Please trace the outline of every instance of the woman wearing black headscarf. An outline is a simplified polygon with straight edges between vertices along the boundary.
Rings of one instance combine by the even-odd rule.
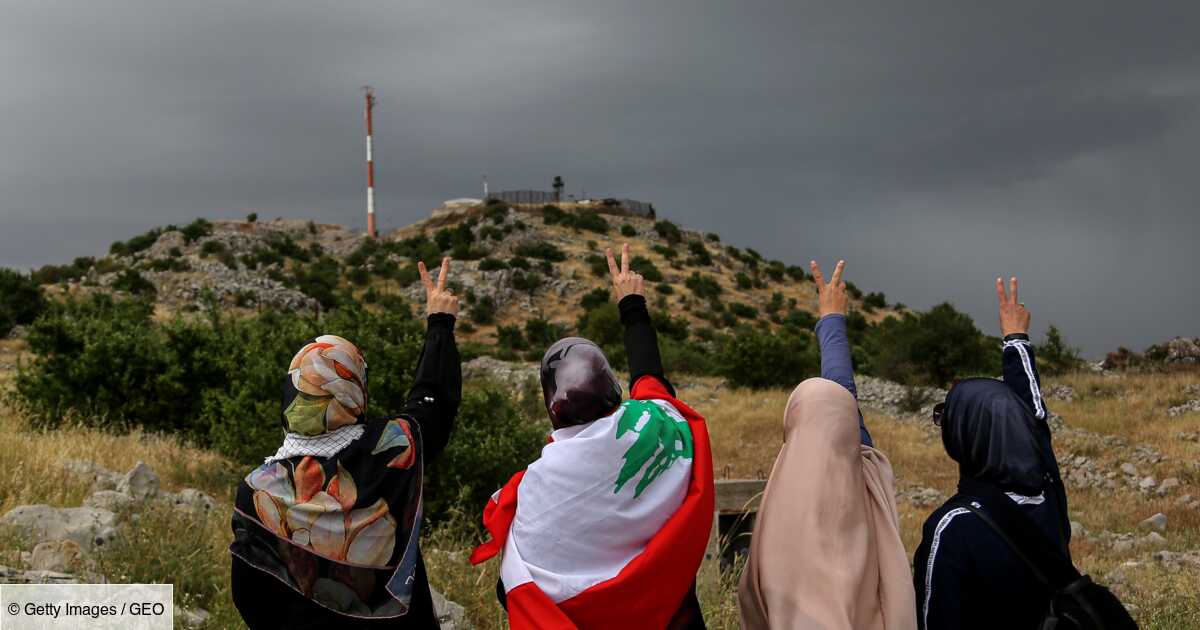
[[[1066,496],[1052,446],[1045,406],[1028,333],[1030,314],[1017,297],[1017,279],[1012,277],[1010,293],[997,278],[1003,346],[1003,382],[983,377],[958,382],[934,412],[947,454],[960,465],[959,492],[927,519],[913,565],[919,627],[928,630],[959,628],[1032,628],[1045,613],[1051,596],[1028,567],[986,523],[962,504],[964,500],[981,505],[987,513],[989,502],[1009,500],[1033,521],[1052,546],[1069,559],[1070,531]]]
[[[445,448],[461,398],[460,360],[452,333],[459,302],[446,287],[450,261],[446,258],[435,286],[423,263],[418,265],[427,293],[428,334],[406,405],[399,416],[367,421],[367,362],[351,341],[327,334],[307,342],[292,360],[284,380],[281,417],[285,433],[282,447],[245,478],[237,489],[233,522],[232,595],[236,606],[250,629],[399,628],[438,628],[420,548],[422,466]]]

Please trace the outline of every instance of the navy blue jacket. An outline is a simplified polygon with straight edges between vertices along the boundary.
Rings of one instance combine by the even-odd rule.
[[[991,528],[971,512],[954,504],[969,491],[969,482],[963,481],[958,494],[931,515],[924,524],[922,540],[914,558],[914,578],[919,629],[942,630],[965,628],[1020,630],[1034,627],[1049,605],[1050,594],[1036,579],[1029,569]],[[1003,379],[1031,410],[1048,441],[1050,432],[1032,347],[1026,335],[1011,335],[1006,338],[1003,349]],[[1035,522],[1048,538],[1068,555],[1069,531],[1066,502],[1056,462],[1052,462],[1054,483],[1035,497],[1007,494]]]

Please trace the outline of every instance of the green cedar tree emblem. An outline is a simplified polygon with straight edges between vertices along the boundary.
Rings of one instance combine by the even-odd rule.
[[[618,493],[625,484],[645,468],[635,488],[635,498],[639,496],[650,484],[673,465],[676,460],[682,458],[689,459],[693,457],[693,443],[690,428],[685,421],[672,417],[660,406],[650,401],[630,400],[622,404],[622,412],[617,424],[616,438],[620,439],[624,434],[630,431],[637,433],[637,439],[623,456],[624,461],[615,484],[614,494]]]

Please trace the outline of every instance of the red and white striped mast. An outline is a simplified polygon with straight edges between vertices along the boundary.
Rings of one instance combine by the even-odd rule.
[[[366,153],[367,177],[367,235],[372,238],[377,237],[374,197],[374,175],[372,145],[373,124],[372,119],[372,112],[375,101],[374,89],[370,86],[364,86],[365,98]]]

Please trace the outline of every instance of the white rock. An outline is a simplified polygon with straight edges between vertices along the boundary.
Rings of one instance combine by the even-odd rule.
[[[1163,480],[1158,487],[1157,492],[1160,495],[1165,495],[1172,491],[1181,485],[1181,484],[1178,478],[1171,477]]]
[[[82,551],[79,545],[71,540],[57,540],[42,542],[36,545],[30,555],[29,565],[34,570],[66,573],[76,567],[82,557]]]
[[[1120,465],[1120,470],[1127,475],[1132,476],[1137,476],[1138,474],[1137,468],[1131,463],[1125,462]]]
[[[156,473],[142,461],[138,461],[135,465],[120,481],[117,485],[117,490],[130,496],[136,500],[141,501],[151,498],[158,493],[160,482]]]
[[[1079,521],[1070,521],[1070,527],[1072,538],[1075,539],[1088,536],[1088,531]]]
[[[66,539],[72,540],[85,550],[106,544],[116,535],[116,515],[111,511],[89,507],[57,508],[42,504],[17,506],[0,518],[0,525],[10,526],[37,542]]]
[[[208,620],[210,616],[209,612],[201,608],[195,608],[175,607],[175,618],[178,623],[187,628],[198,627],[204,625]]]
[[[136,504],[136,500],[127,494],[113,490],[101,490],[95,492],[84,500],[83,506],[104,509],[115,513],[119,513],[132,508]]]
[[[442,630],[467,630],[472,627],[466,619],[465,608],[458,604],[445,598],[440,592],[430,587],[435,614]]]
[[[177,509],[187,512],[198,514],[207,514],[212,512],[216,507],[216,503],[214,499],[202,491],[190,488],[186,488],[178,493],[163,493],[162,498],[172,504]]]
[[[92,461],[76,459],[68,459],[63,462],[63,467],[72,474],[88,481],[93,492],[101,490],[111,490],[115,488],[120,479],[120,475]]]
[[[1153,530],[1158,532],[1165,531],[1167,526],[1167,516],[1160,512],[1142,521],[1139,525],[1140,528]]]
[[[1138,487],[1142,490],[1149,490],[1154,488],[1157,484],[1157,480],[1152,476],[1146,476],[1138,483]]]
[[[1155,547],[1156,548],[1165,546],[1167,542],[1166,538],[1156,532],[1150,532],[1138,542],[1143,546]]]

